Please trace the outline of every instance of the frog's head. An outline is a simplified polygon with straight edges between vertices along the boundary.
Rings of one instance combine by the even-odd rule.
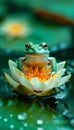
[[[41,55],[45,54],[49,54],[48,45],[47,44],[43,42],[40,44],[34,44],[30,42],[26,44],[25,47],[25,54],[43,54]]]

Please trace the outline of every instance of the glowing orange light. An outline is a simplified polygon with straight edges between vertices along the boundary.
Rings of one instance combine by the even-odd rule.
[[[46,67],[39,68],[38,66],[34,67],[29,66],[25,65],[24,67],[23,65],[23,69],[25,77],[26,77],[30,82],[31,78],[37,77],[38,78],[40,82],[44,82],[50,78],[50,74],[51,70],[50,68]]]

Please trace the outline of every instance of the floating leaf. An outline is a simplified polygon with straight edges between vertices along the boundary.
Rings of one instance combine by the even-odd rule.
[[[0,99],[0,128],[2,128],[4,130],[9,130],[13,129],[18,130],[31,130],[35,129],[40,130],[49,130],[49,126],[51,129],[51,130],[58,129],[62,130],[64,128],[66,130],[72,130],[72,129],[69,125],[67,120],[66,120],[59,114],[58,114],[51,110],[51,108],[46,106],[46,108],[42,103],[42,106],[37,104],[36,102],[24,102],[20,100],[16,99]]]

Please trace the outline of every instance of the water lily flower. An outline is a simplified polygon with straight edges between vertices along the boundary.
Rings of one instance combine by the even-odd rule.
[[[6,36],[6,37],[10,37],[15,38],[25,37],[30,34],[30,27],[27,21],[26,20],[22,20],[21,18],[21,20],[15,19],[6,19],[3,23],[1,27],[2,34]]]
[[[49,67],[46,68],[42,67],[44,68],[39,68],[39,70],[36,66],[34,69],[30,67],[29,69],[28,66],[24,66],[23,69],[24,70],[19,70],[17,67],[17,66],[16,62],[13,61],[9,59],[9,63],[8,61],[10,71],[10,75],[4,72],[4,76],[8,83],[13,87],[15,91],[19,93],[19,94],[26,95],[31,96],[29,95],[45,96],[50,95],[52,94],[52,90],[55,89],[66,82],[70,79],[71,75],[64,76],[64,74],[66,70],[64,67],[65,63],[65,61],[58,63],[57,64],[57,70],[56,74],[52,74],[50,73],[51,69],[49,68],[51,68],[49,64]],[[30,73],[27,73],[28,72]]]

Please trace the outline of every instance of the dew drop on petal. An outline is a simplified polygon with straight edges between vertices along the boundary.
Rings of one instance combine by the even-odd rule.
[[[10,125],[10,129],[14,129],[15,126],[12,124]]]
[[[6,118],[4,118],[3,121],[6,122],[9,120]]]
[[[19,114],[18,114],[17,118],[20,120],[25,120],[27,118],[27,114],[24,112]]]
[[[40,125],[44,124],[43,123],[43,120],[39,120],[41,119],[37,120],[37,124]]]

